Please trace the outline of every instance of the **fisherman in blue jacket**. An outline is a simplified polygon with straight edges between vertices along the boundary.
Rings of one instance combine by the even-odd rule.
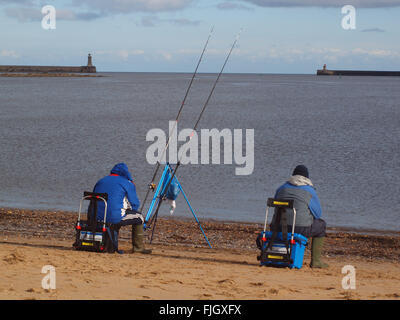
[[[144,219],[141,213],[137,211],[139,207],[140,203],[136,193],[136,188],[133,182],[132,177],[125,163],[117,163],[112,169],[109,175],[99,180],[95,186],[93,192],[100,193],[108,193],[106,222],[112,223],[119,231],[120,226],[132,225],[132,240],[133,252],[145,253],[146,254],[151,253],[151,250],[145,249],[143,240],[144,236],[143,227],[143,223]],[[104,202],[99,202],[98,207],[97,219],[102,222],[104,218]],[[115,244],[118,245],[118,239],[115,239]],[[117,234],[115,238],[119,238]],[[117,252],[122,253],[122,251]]]
[[[316,268],[325,268],[329,266],[321,260],[321,254],[326,233],[326,223],[322,218],[321,220],[322,212],[321,205],[315,189],[309,177],[309,173],[307,167],[303,165],[298,165],[294,170],[291,177],[287,182],[277,189],[275,196],[276,199],[294,200],[294,206],[296,210],[295,232],[303,235],[308,238],[312,237],[311,267]],[[293,223],[293,211],[288,209],[289,213],[287,217],[288,229],[290,233],[291,231]]]

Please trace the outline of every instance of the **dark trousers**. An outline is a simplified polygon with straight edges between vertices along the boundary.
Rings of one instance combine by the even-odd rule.
[[[312,225],[307,227],[295,226],[295,233],[301,234],[302,235],[308,238],[313,237],[325,237],[326,235],[326,222],[322,219],[314,219]],[[288,226],[288,232],[292,232],[292,226]]]
[[[133,225],[139,225],[143,224],[143,217],[140,213],[133,210],[127,209],[125,214],[121,221],[118,223],[111,226],[111,231],[113,239],[112,240],[115,250],[118,250],[118,243],[119,231],[122,226]]]

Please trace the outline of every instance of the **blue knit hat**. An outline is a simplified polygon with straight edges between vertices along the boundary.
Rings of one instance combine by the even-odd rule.
[[[309,173],[307,167],[303,165],[298,165],[294,170],[292,175],[299,175],[303,176],[307,178],[309,178]]]

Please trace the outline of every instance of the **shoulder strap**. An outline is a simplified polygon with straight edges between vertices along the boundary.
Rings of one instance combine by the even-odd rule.
[[[284,209],[282,208],[281,220],[282,234],[282,240],[284,241],[287,251],[288,255],[289,253],[289,243],[287,233],[287,213],[286,209]]]
[[[282,239],[285,244],[287,251],[287,252],[290,257],[289,244],[289,243],[287,235],[287,213],[285,209],[283,208],[277,208],[277,213],[276,211],[274,222],[272,225],[272,233],[271,238],[266,249],[268,250],[272,249],[272,247],[279,231],[279,225],[281,225]]]
[[[95,236],[97,225],[97,214],[98,204],[96,199],[91,199],[91,202],[93,202],[93,215],[91,223],[91,226],[93,234],[93,241]]]
[[[272,226],[272,233],[271,238],[266,249],[269,250],[271,249],[274,242],[279,231],[279,227],[281,219],[281,213],[282,215],[281,208],[277,208],[277,210],[274,216],[273,222],[271,228]]]

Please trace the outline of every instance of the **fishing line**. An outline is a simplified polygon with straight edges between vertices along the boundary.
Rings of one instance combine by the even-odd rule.
[[[220,71],[216,79],[204,105],[189,137],[189,141],[185,144],[189,144],[195,133],[198,125],[208,105],[212,95],[221,76],[227,63],[236,44],[242,31],[240,30],[233,43],[226,58]],[[160,198],[155,212],[151,222],[154,220],[156,222],[160,206],[163,200],[165,200],[165,193],[168,189],[174,178],[176,174],[176,172],[180,165],[182,156],[185,154],[182,152],[175,167],[169,180],[167,184],[163,189],[164,193],[160,194]],[[151,243],[153,236],[155,227],[155,223],[154,225],[150,241]]]
[[[143,202],[140,211],[141,213],[143,209],[148,197],[150,190],[154,190],[154,182],[160,167],[161,162],[168,147],[170,143],[172,133],[174,132],[183,109],[190,90],[202,59],[205,52],[214,29],[214,27],[212,27],[209,34],[206,42],[204,46],[196,67],[186,91],[180,107],[174,123],[173,127],[169,133],[168,140],[158,161],[157,160],[157,165],[154,173],[150,183],[148,184],[148,188]]]

